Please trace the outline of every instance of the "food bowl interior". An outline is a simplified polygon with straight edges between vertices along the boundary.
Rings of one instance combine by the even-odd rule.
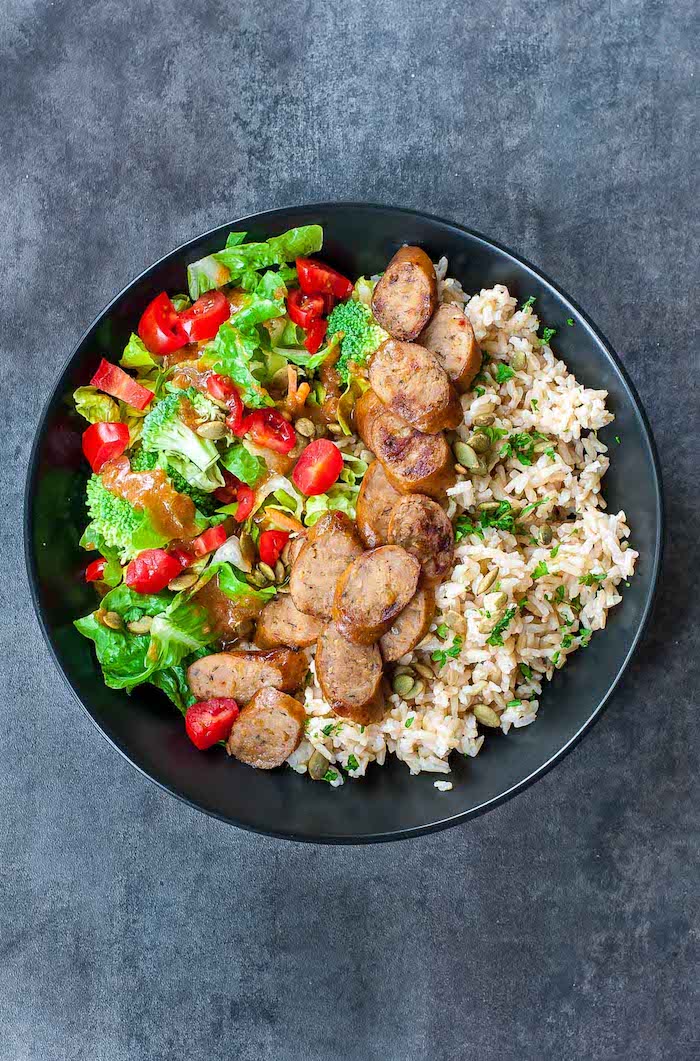
[[[135,766],[170,791],[204,810],[240,826],[300,840],[351,842],[397,838],[459,822],[491,807],[540,775],[575,742],[600,711],[635,646],[650,607],[660,559],[662,513],[659,478],[653,443],[637,398],[604,340],[578,308],[536,270],[505,250],[475,234],[429,216],[391,208],[336,204],[271,211],[206,234],[166,257],[138,278],[102,313],[80,343],[64,371],[39,425],[28,481],[25,530],[30,578],[41,623],[63,674],[102,732]],[[263,773],[228,758],[221,747],[202,754],[186,738],[182,717],[159,691],[147,685],[129,695],[106,688],[90,642],[78,635],[71,622],[95,607],[94,590],[82,580],[87,555],[77,546],[85,521],[83,498],[87,470],[81,454],[82,421],[71,410],[70,397],[75,387],[88,382],[101,356],[117,361],[146,303],[163,289],[171,293],[186,289],[186,264],[222,247],[231,228],[246,228],[251,238],[266,238],[296,225],[322,223],[325,235],[322,258],[352,278],[381,271],[401,243],[419,243],[435,260],[447,255],[450,271],[470,293],[502,282],[521,301],[534,294],[540,319],[557,330],[554,350],[585,385],[609,391],[609,405],[617,420],[599,434],[612,448],[612,463],[603,485],[610,512],[624,509],[641,559],[621,605],[611,610],[608,625],[546,685],[536,723],[505,736],[491,731],[478,758],[451,757],[453,790],[443,794],[433,787],[437,774],[411,776],[406,766],[391,757],[384,769],[372,764],[366,778],[333,790],[286,769]]]

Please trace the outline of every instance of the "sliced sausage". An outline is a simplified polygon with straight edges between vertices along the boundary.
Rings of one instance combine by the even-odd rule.
[[[385,662],[394,662],[414,649],[428,633],[435,611],[435,597],[432,589],[428,587],[420,588],[409,603],[398,616],[388,631],[382,637],[379,642],[380,649]]]
[[[378,348],[369,365],[369,381],[381,402],[404,421],[423,433],[434,434],[444,429],[455,429],[463,419],[463,413],[457,393],[435,355],[418,344],[389,339]]]
[[[285,561],[291,566],[294,564],[302,548],[306,541],[306,534],[298,534],[296,537],[290,538],[288,545],[288,551],[284,557]]]
[[[404,246],[391,259],[384,274],[377,284],[372,297],[372,311],[378,323],[396,339],[407,341],[415,339],[428,322],[437,305],[437,282],[434,266],[427,254],[420,247]]]
[[[439,305],[430,321],[419,337],[420,344],[434,353],[459,393],[465,393],[470,389],[474,379],[480,370],[482,362],[482,354],[476,340],[471,322],[464,312],[456,305],[444,302]]]
[[[315,660],[317,677],[325,699],[337,714],[364,725],[381,720],[384,713],[383,672],[381,653],[376,645],[360,645],[349,642],[343,637],[335,624],[331,623],[324,630],[318,640]]]
[[[265,605],[258,619],[254,642],[259,648],[267,649],[283,645],[296,648],[308,647],[316,641],[322,629],[322,623],[314,617],[298,610],[289,593],[279,593],[276,597]]]
[[[421,582],[427,585],[435,585],[447,577],[452,568],[454,560],[454,531],[445,511],[434,500],[419,494],[403,496],[393,509],[389,524],[389,542],[400,546],[417,559],[421,566]]]
[[[420,573],[420,563],[399,546],[387,545],[362,554],[348,566],[338,581],[334,601],[333,618],[344,637],[355,643],[371,644],[387,631],[398,614],[408,603],[416,590]]]
[[[303,654],[288,648],[277,648],[268,651],[236,650],[211,654],[192,663],[188,669],[188,681],[193,694],[199,701],[220,697],[230,697],[245,705],[264,686],[292,692],[301,685],[308,669],[308,662]]]
[[[289,584],[292,598],[298,610],[328,621],[332,614],[334,594],[338,580],[349,564],[362,553],[363,547],[353,522],[343,513],[335,511],[324,515],[309,532],[293,566]]]
[[[301,703],[285,693],[274,688],[265,688],[259,690],[241,712],[234,724],[226,746],[228,753],[246,764],[261,769],[272,769],[282,765],[300,744],[304,733],[305,711]]]
[[[388,543],[388,525],[392,509],[401,496],[388,481],[381,462],[375,460],[369,466],[363,478],[356,504],[356,522],[359,533],[365,545],[371,549]]]
[[[358,432],[367,446],[382,463],[387,477],[392,486],[401,493],[420,492],[439,499],[443,497],[447,488],[455,483],[454,462],[451,451],[443,435],[426,435],[415,430],[390,412],[370,389],[359,400],[356,406],[356,423]]]

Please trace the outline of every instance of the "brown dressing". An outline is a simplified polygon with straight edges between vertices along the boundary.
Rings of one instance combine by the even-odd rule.
[[[158,468],[149,471],[131,472],[129,458],[123,456],[107,461],[101,472],[102,483],[110,492],[127,501],[134,507],[148,512],[155,529],[170,540],[176,538],[190,538],[197,535],[200,530],[195,521],[195,506],[192,500],[174,489],[163,470]]]
[[[253,596],[240,596],[234,601],[220,590],[217,575],[195,594],[193,600],[204,607],[208,615],[212,629],[220,640],[229,643],[238,640],[241,636],[240,624],[258,617],[265,603]]]

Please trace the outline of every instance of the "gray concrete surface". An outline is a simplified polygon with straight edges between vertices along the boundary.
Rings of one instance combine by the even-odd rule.
[[[697,272],[697,6],[690,0],[529,0],[337,2],[140,3],[6,0],[0,11],[1,371],[4,414],[2,631],[3,721],[0,743],[0,1058],[4,1061],[188,1061],[346,1058],[350,1061],[580,1059],[689,1060],[700,1056],[698,703]],[[588,309],[622,355],[650,414],[666,473],[669,536],[664,581],[654,622],[608,713],[575,753],[534,788],[472,825],[408,843],[361,849],[318,849],[251,836],[212,821],[157,790],[113,752],[74,704],[48,657],[29,603],[20,546],[22,486],[35,418],[62,362],[84,327],[120,287],[161,254],[204,229],[258,208],[323,199],[366,199],[425,208],[489,233],[538,263]]]

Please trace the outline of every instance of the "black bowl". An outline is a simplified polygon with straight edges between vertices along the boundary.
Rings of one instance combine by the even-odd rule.
[[[240,220],[198,237],[152,266],[115,298],[84,335],[67,364],[40,419],[27,479],[25,541],[30,583],[40,623],[63,676],[104,736],[136,767],[167,790],[206,812],[239,826],[292,840],[342,843],[367,842],[408,837],[463,822],[493,807],[540,777],[571,748],[598,717],[631,658],[651,608],[662,550],[662,497],[657,458],[649,426],[636,393],[609,344],[574,302],[534,267],[502,247],[469,230],[415,211],[358,204],[323,204],[271,211]],[[616,421],[600,435],[607,443],[620,436],[604,486],[611,511],[625,510],[641,560],[622,604],[611,611],[608,626],[546,687],[536,724],[508,735],[490,735],[480,755],[474,760],[452,755],[454,790],[442,794],[433,787],[434,775],[411,776],[405,765],[392,759],[385,768],[371,767],[365,780],[347,783],[339,790],[313,783],[289,770],[257,771],[229,759],[222,749],[199,753],[185,735],[182,719],[161,693],[147,686],[129,696],[105,687],[91,645],[76,632],[71,621],[94,608],[94,591],[81,580],[86,557],[77,544],[84,523],[83,490],[86,474],[79,441],[85,424],[71,412],[69,398],[75,387],[88,382],[101,355],[116,361],[145,304],[161,290],[184,290],[187,264],[223,246],[228,230],[241,227],[260,239],[312,221],[324,225],[323,258],[351,277],[380,271],[402,242],[421,244],[434,260],[446,254],[450,272],[470,292],[502,282],[520,299],[536,295],[538,315],[557,330],[556,350],[585,385],[607,390]]]

